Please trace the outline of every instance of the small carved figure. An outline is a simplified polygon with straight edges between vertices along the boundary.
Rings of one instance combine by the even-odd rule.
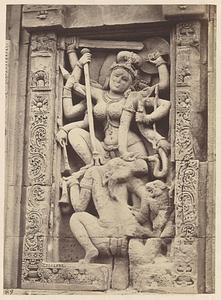
[[[128,192],[134,191],[138,197],[143,197],[145,190],[145,185],[140,177],[148,172],[148,168],[145,160],[139,159],[129,162],[119,158],[114,158],[102,166],[94,166],[87,169],[86,168],[75,173],[67,179],[67,183],[70,188],[71,203],[75,211],[70,220],[70,226],[74,236],[85,250],[85,255],[84,262],[89,262],[99,254],[114,255],[118,250],[111,243],[119,239],[122,243],[121,255],[125,255],[127,247],[127,237],[148,237],[153,235],[148,226],[141,226],[132,213],[127,204]],[[86,212],[85,211],[90,200],[91,195],[99,216],[98,218]],[[83,175],[83,178],[79,181]]]
[[[162,245],[167,248],[168,239],[167,238],[171,239],[174,235],[174,207],[173,202],[170,196],[169,189],[165,183],[159,180],[155,180],[147,183],[145,187],[149,197],[141,198],[141,205],[139,210],[131,208],[132,211],[138,221],[142,225],[147,221],[149,216],[150,225],[152,229],[152,236],[156,237],[153,239],[148,239],[145,244],[142,241],[133,239],[130,242],[130,251],[131,259],[135,262],[140,264],[149,262],[153,262],[156,257],[160,254]]]
[[[39,70],[32,74],[31,88],[32,87],[40,88],[43,87],[48,87],[49,84],[48,75],[44,70]]]
[[[174,209],[172,200],[169,195],[169,190],[166,184],[159,180],[154,180],[156,181],[148,182],[145,187],[149,197],[141,198],[141,205],[139,210],[134,213],[139,223],[143,225],[149,217],[152,224],[151,224],[153,231],[154,236],[159,237],[165,237],[170,230],[169,236],[172,235],[173,227],[171,224],[172,218],[174,215],[172,214]],[[169,225],[171,230],[168,229]]]

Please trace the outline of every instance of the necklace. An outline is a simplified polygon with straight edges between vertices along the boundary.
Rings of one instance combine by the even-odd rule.
[[[117,102],[124,98],[125,97],[121,95],[119,96],[114,97],[109,95],[109,94],[108,90],[107,92],[104,92],[104,98],[105,102],[109,103],[110,102]]]

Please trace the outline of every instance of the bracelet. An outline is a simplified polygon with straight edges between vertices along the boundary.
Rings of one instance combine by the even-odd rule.
[[[68,131],[67,131],[62,127],[59,129],[62,130],[67,134],[68,134]]]
[[[161,59],[156,63],[156,67],[158,67],[163,64],[166,64],[166,62],[161,56]]]
[[[83,65],[78,61],[77,60],[76,66],[78,66],[81,70],[83,67]]]
[[[73,178],[71,183],[69,185],[70,188],[75,185],[78,185],[79,187],[79,183],[78,179]]]
[[[76,87],[77,86],[79,85],[79,82],[73,82],[73,88],[75,91]]]
[[[70,88],[66,86],[64,86],[63,89],[70,91],[71,91],[71,88]]]
[[[161,138],[157,141],[156,146],[158,146],[158,145],[161,140],[167,140],[165,139],[167,138],[163,137]]]
[[[62,96],[63,100],[65,98],[71,98],[72,100],[72,96]]]
[[[144,115],[144,120],[146,124],[147,123],[149,124],[150,122],[151,124],[155,122],[152,117],[147,117],[150,119],[147,121],[145,119],[146,119]]]

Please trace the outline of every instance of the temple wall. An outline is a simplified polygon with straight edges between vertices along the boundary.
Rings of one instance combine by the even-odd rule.
[[[5,294],[40,293],[45,289],[50,293],[71,291],[106,291],[110,289],[126,291],[127,287],[140,292],[181,293],[214,293],[215,227],[215,49],[216,7],[203,5],[154,5],[120,6],[110,5],[88,6],[74,5],[70,6],[54,5],[11,5],[7,7],[6,92],[6,165],[4,282]],[[65,66],[71,72],[68,50],[75,42],[78,56],[82,47],[91,48],[94,61],[90,68],[93,80],[99,81],[99,71],[108,55],[116,55],[116,49],[134,49],[138,54],[140,45],[146,38],[163,37],[168,42],[170,49],[170,61],[169,65],[170,85],[169,93],[170,107],[168,136],[171,146],[170,163],[174,167],[175,187],[174,197],[175,213],[175,236],[171,235],[172,243],[168,247],[174,262],[166,261],[161,266],[161,260],[156,260],[155,266],[145,259],[142,254],[137,261],[137,254],[142,247],[136,244],[139,238],[130,238],[127,256],[115,255],[97,259],[83,268],[76,262],[84,257],[84,252],[77,240],[73,238],[69,225],[69,220],[73,210],[64,213],[60,208],[59,203],[61,196],[61,177],[65,168],[62,149],[55,140],[55,136],[61,125],[61,119],[68,124],[62,113],[62,99],[63,79],[60,72],[60,65]],[[68,144],[67,153],[72,172],[82,166],[82,162],[75,164],[76,154],[70,159],[72,149]],[[155,245],[156,237],[142,241],[151,245]],[[88,212],[96,216],[96,208],[90,204]]]

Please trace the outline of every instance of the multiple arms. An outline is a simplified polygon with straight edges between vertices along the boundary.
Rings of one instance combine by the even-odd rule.
[[[150,114],[146,114],[144,110],[144,112],[136,112],[136,121],[139,123],[143,123],[147,125],[151,124],[154,122],[155,122],[168,115],[170,109],[170,105],[171,106],[169,101],[161,99],[158,99],[158,105],[156,109],[151,113]],[[155,99],[152,97],[145,99],[144,103],[146,107],[154,107],[154,103]]]
[[[159,81],[158,85],[160,90],[163,90],[168,88],[169,86],[169,73],[167,68],[166,63],[162,57],[157,50],[154,54],[155,57],[157,57],[156,59],[152,58],[149,61],[154,64],[155,64],[158,69],[159,77]]]
[[[64,114],[67,119],[78,117],[81,114],[86,111],[86,101],[84,100],[77,104],[73,106],[72,99],[72,94],[71,92],[72,88],[80,94],[85,96],[85,86],[79,83],[83,66],[85,64],[91,61],[91,54],[86,52],[75,65],[73,69],[72,73],[69,77],[64,87],[63,94],[63,106]],[[63,126],[58,132],[56,136],[57,141],[59,142],[61,146],[67,144],[67,136],[68,132],[74,128],[82,128],[84,129],[88,127],[88,118],[86,114],[84,120],[70,123]],[[92,88],[93,93],[96,97],[96,92],[101,90],[94,88]]]

